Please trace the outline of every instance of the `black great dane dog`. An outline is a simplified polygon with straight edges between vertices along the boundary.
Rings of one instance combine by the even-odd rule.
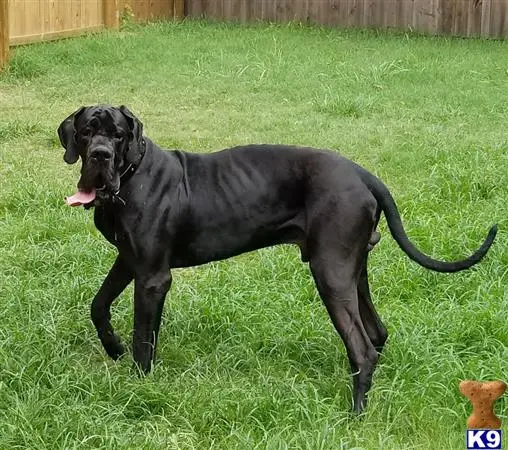
[[[110,243],[118,249],[117,259],[92,302],[91,317],[106,353],[116,360],[125,350],[110,324],[110,305],[131,281],[135,281],[134,304],[133,358],[144,372],[151,371],[165,297],[171,285],[171,269],[198,265],[276,244],[291,243],[300,246],[303,261],[308,263],[319,292],[334,325],[345,344],[353,375],[353,410],[360,413],[364,408],[374,369],[387,338],[387,331],[377,314],[370,297],[367,275],[367,254],[380,238],[376,228],[383,210],[391,234],[402,250],[413,260],[425,268],[440,272],[454,272],[469,268],[484,257],[494,240],[498,227],[492,227],[482,246],[469,258],[455,262],[442,262],[424,255],[408,239],[394,201],[387,187],[377,178],[359,166],[331,151],[279,145],[251,145],[233,148],[210,154],[196,154],[179,151],[163,151],[143,135],[141,122],[124,106],[100,105],[80,108],[61,123],[57,133],[65,150],[64,160],[71,165],[81,157],[82,165],[77,194],[67,198],[67,204],[95,207],[94,216],[95,225]]]

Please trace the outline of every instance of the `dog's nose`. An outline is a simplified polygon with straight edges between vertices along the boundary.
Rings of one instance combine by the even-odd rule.
[[[99,161],[106,161],[112,158],[112,153],[109,149],[102,147],[98,147],[93,149],[90,153],[90,157],[94,160]]]

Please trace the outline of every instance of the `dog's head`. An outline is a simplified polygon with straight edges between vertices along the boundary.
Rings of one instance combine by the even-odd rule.
[[[103,199],[110,198],[120,190],[120,176],[128,164],[128,152],[131,158],[139,151],[142,139],[142,124],[125,106],[115,107],[107,105],[98,105],[80,108],[64,120],[58,128],[58,134],[61,144],[65,149],[64,160],[69,164],[74,164],[80,157],[82,162],[81,175],[77,185],[78,193],[74,197],[74,204],[72,198],[68,198],[67,203],[76,205],[92,203],[96,198]]]

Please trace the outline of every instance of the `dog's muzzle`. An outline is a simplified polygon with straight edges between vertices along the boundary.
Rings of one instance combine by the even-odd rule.
[[[113,156],[114,156],[113,151],[103,146],[99,146],[101,147],[96,147],[90,151],[89,155],[90,161],[96,164],[107,163],[108,163],[112,160]]]

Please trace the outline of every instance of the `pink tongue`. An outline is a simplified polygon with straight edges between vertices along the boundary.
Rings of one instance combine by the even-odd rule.
[[[90,191],[84,191],[80,190],[73,195],[65,198],[66,204],[70,206],[78,206],[90,203],[96,198],[96,192],[94,188]]]

